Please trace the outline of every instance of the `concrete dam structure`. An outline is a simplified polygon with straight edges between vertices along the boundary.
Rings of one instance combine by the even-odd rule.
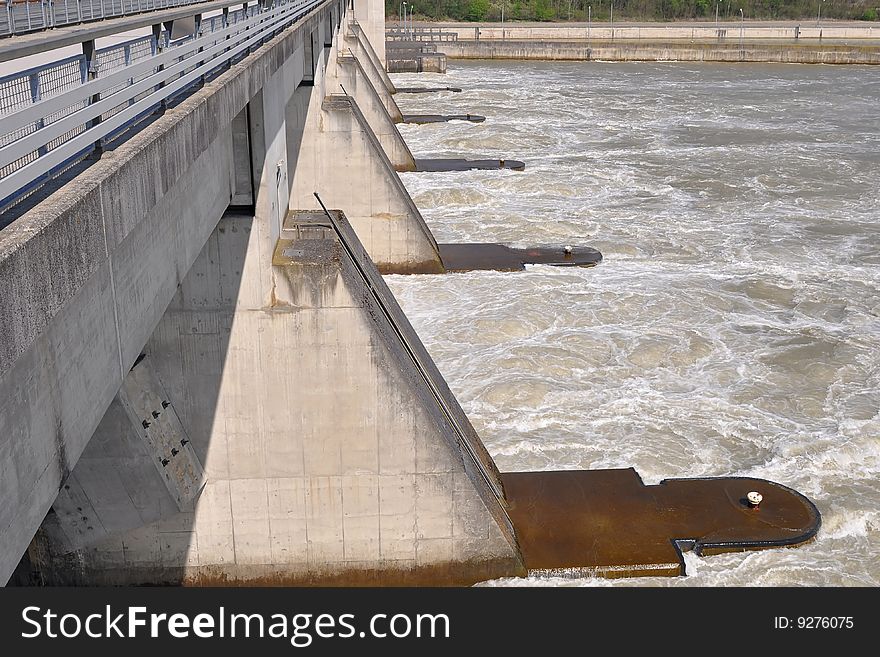
[[[595,472],[501,474],[384,282],[382,273],[434,274],[477,267],[490,251],[498,269],[519,269],[527,262],[595,265],[598,253],[581,248],[556,255],[477,244],[472,252],[438,244],[397,174],[419,166],[394,124],[404,120],[384,65],[384,9],[376,0],[302,0],[251,5],[201,3],[223,13],[203,18],[201,4],[11,38],[0,45],[0,58],[82,42],[70,88],[42,94],[43,68],[0,82],[25,85],[26,100],[4,106],[0,146],[0,280],[0,583],[71,585],[462,584],[529,573],[684,574],[680,550],[686,544],[718,551],[800,544],[815,535],[820,519],[811,502],[783,486],[757,480],[697,480],[646,487],[628,474],[594,477]],[[104,73],[94,63],[102,51],[84,34],[154,26],[142,60],[126,45],[124,66]],[[194,31],[175,43],[173,22],[193,18]],[[601,524],[601,509],[621,511],[614,531]],[[573,514],[580,522],[566,531],[558,513]],[[745,496],[760,489],[764,502]],[[458,259],[447,267],[444,250]]]

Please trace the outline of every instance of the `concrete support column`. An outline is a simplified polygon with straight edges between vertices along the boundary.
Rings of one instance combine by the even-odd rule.
[[[385,67],[385,6],[383,0],[354,0],[354,17],[362,27],[374,50],[382,66]]]

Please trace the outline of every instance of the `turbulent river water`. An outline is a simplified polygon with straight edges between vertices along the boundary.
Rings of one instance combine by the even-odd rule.
[[[880,67],[451,61],[448,75],[395,75],[397,85],[460,85],[464,92],[396,96],[404,113],[475,113],[487,116],[485,124],[401,125],[401,132],[416,157],[505,157],[525,160],[525,172],[407,173],[402,178],[439,242],[502,242],[514,245],[592,245],[604,252],[604,263],[590,270],[531,266],[525,272],[386,277],[389,284],[502,471],[547,469],[635,467],[648,484],[670,477],[739,475],[767,478],[795,488],[813,499],[824,517],[818,539],[805,547],[706,557],[686,556],[688,578],[525,580],[534,585],[880,585]]]

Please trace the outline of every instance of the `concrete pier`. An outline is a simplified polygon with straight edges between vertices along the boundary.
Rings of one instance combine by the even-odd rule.
[[[126,379],[150,362],[197,460],[205,466],[205,483],[195,507],[180,507],[160,485],[152,485],[150,515],[120,505],[134,491],[145,491],[142,477],[131,476],[139,435],[154,431],[142,428],[141,414],[132,423],[112,405],[71,476],[78,488],[104,491],[99,497],[59,495],[30,554],[31,568],[40,572],[45,584],[345,584],[467,583],[521,572],[521,562],[501,491],[499,473],[341,212],[335,216],[345,233],[339,236],[320,213],[289,213],[269,263],[262,255],[270,227],[260,218],[228,215],[219,222],[144,349],[146,357]],[[73,516],[64,511],[76,504],[82,509]],[[95,530],[83,538],[84,523]]]

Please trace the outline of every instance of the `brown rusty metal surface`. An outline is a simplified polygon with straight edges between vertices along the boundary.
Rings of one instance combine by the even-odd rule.
[[[613,577],[648,575],[685,575],[681,549],[689,547],[702,554],[799,545],[812,539],[821,524],[819,512],[809,500],[789,488],[766,480],[743,478],[672,479],[647,487],[632,468],[613,470],[502,473],[509,510],[529,573],[572,575],[592,574]],[[749,491],[759,491],[764,498],[758,507],[751,507],[745,498]]]
[[[506,159],[484,159],[472,160],[457,158],[439,158],[435,159],[415,159],[417,172],[443,172],[479,170],[509,169],[519,171],[524,170],[526,164],[521,161]]]
[[[484,243],[471,244],[438,244],[440,256],[447,271],[456,272],[480,270],[513,271],[522,271],[527,264],[547,264],[559,266],[574,266],[591,267],[602,261],[602,255],[598,250],[588,247],[574,247],[568,253],[563,247],[547,248],[539,247],[524,249],[517,249],[500,244]]]
[[[485,117],[480,115],[472,114],[450,115],[428,114],[405,114],[403,117],[403,123],[412,124],[418,124],[439,123],[453,121],[466,121],[474,123],[480,123],[485,121]]]
[[[463,90],[461,88],[451,87],[395,87],[395,93],[415,94],[418,93],[430,93],[448,91],[459,93]]]

